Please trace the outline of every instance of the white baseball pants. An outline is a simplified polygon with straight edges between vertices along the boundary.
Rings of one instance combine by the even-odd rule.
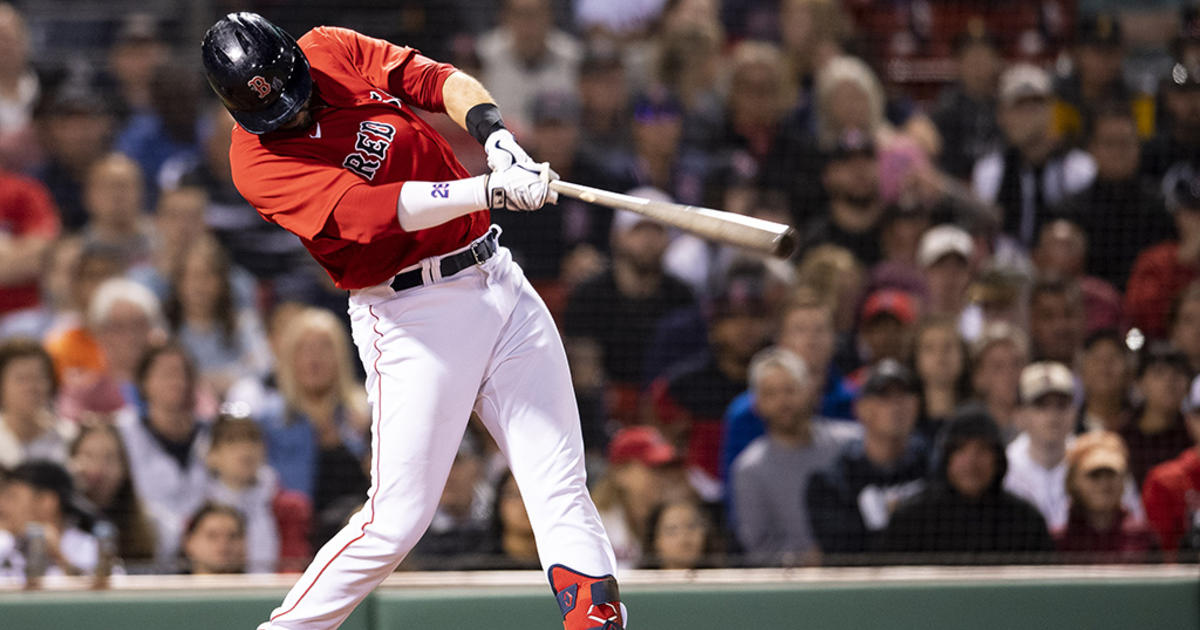
[[[426,284],[397,293],[385,284],[352,293],[350,303],[353,337],[367,375],[366,385],[373,414],[372,484],[366,504],[317,554],[310,566],[260,630],[336,629],[364,597],[399,564],[430,524],[472,409],[476,411],[507,458],[530,517],[544,571],[557,562],[591,575],[615,574],[615,558],[585,484],[583,449],[578,414],[562,344],[551,316],[505,248],[500,248],[489,260],[442,280],[437,256],[421,262]]]

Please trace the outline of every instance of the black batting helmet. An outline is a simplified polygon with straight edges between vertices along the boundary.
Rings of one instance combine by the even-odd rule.
[[[274,130],[299,112],[311,95],[312,83],[307,59],[293,37],[280,28],[256,13],[242,12],[229,14],[207,30],[202,45],[202,55],[208,82],[241,127],[253,134],[262,134]]]

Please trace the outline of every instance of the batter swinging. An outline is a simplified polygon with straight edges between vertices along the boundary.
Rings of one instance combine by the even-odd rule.
[[[348,290],[353,337],[366,372],[373,417],[373,479],[366,504],[324,548],[260,630],[336,628],[371,590],[395,568],[428,527],[471,412],[475,410],[508,459],[535,532],[539,555],[559,604],[566,630],[621,630],[625,616],[614,577],[614,555],[586,488],[581,433],[564,351],[549,313],[489,224],[489,209],[532,211],[556,200],[548,181],[557,177],[545,163],[533,163],[505,128],[489,94],[474,78],[412,50],[341,28],[319,27],[297,40],[257,14],[237,12],[220,20],[206,32],[202,49],[207,78],[237,122],[231,149],[232,174],[238,190],[266,219],[295,233],[341,288]],[[447,114],[484,145],[492,173],[470,178],[442,137],[412,111],[413,106]]]

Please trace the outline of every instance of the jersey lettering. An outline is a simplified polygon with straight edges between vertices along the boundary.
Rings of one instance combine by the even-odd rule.
[[[247,85],[253,90],[260,99],[264,99],[271,91],[271,87],[263,77],[258,74],[248,81]]]
[[[346,156],[342,166],[368,180],[372,180],[375,174],[387,156],[392,140],[395,136],[395,127],[389,124],[375,121],[363,121],[356,136],[355,151]]]

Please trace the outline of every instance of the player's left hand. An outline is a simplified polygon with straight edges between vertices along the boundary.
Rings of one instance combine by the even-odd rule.
[[[558,194],[550,188],[549,183],[560,178],[552,169],[547,162],[526,164],[515,164],[504,170],[490,174],[486,183],[489,205],[492,210],[503,209],[517,211],[531,211],[539,209],[546,203],[557,203]]]
[[[489,135],[484,145],[487,158],[487,164],[493,173],[504,171],[515,164],[522,164],[531,166],[535,164],[529,156],[519,145],[512,134],[506,129],[500,129]]]

